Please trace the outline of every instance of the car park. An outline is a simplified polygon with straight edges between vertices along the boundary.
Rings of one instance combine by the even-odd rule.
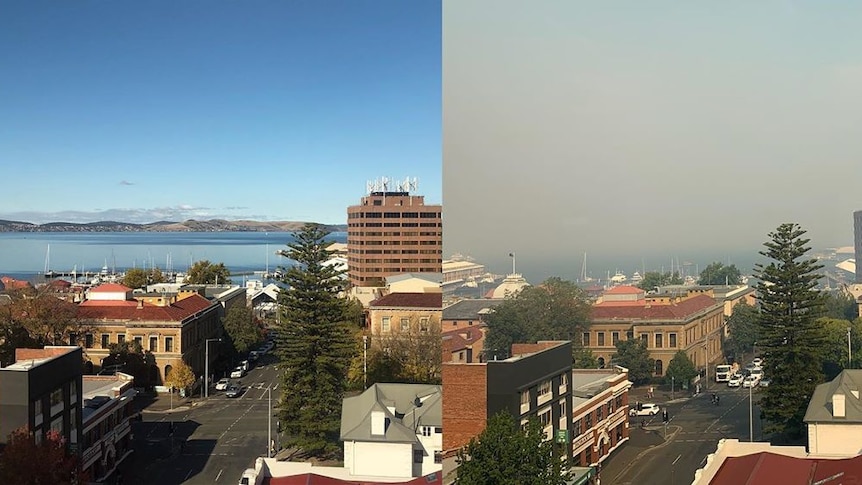
[[[730,377],[728,381],[728,387],[739,387],[742,383],[744,378],[741,374],[737,373]]]
[[[629,411],[629,416],[654,416],[660,412],[660,408],[657,404],[649,403],[639,403]]]
[[[237,367],[231,372],[230,377],[233,378],[242,378],[245,374],[245,370],[241,367]]]
[[[226,397],[231,398],[237,397],[242,394],[242,389],[240,386],[236,385],[231,385],[226,391],[225,393]]]
[[[230,384],[230,380],[227,378],[223,378],[219,380],[215,386],[216,391],[217,390],[226,390]]]

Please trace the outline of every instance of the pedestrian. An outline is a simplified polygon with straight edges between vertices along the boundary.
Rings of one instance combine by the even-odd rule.
[[[649,398],[653,398],[653,394],[654,390],[653,386],[651,386],[649,387],[648,396]]]

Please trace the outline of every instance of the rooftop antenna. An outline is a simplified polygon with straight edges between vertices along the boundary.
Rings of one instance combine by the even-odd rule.
[[[510,252],[508,256],[512,258],[512,274],[515,275],[516,273],[515,256],[513,252]]]

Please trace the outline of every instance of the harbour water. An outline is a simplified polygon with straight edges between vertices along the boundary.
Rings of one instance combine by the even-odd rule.
[[[136,232],[102,233],[59,232],[55,233],[0,233],[0,274],[22,279],[34,279],[46,271],[67,272],[98,272],[106,265],[109,272],[121,272],[129,268],[156,268],[172,271],[186,271],[193,262],[203,260],[225,264],[232,273],[248,273],[256,271],[274,271],[280,266],[288,265],[290,260],[276,254],[276,250],[286,250],[293,239],[290,232],[209,232],[205,233],[173,232]],[[347,238],[346,231],[329,234],[329,240],[345,243]]]

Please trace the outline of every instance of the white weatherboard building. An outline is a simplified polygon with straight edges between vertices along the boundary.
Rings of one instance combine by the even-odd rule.
[[[354,476],[401,477],[405,478],[425,476],[442,470],[442,387],[438,385],[412,384],[386,384],[376,383],[360,395],[344,399],[342,411],[341,438],[344,444],[344,467]]]
[[[830,382],[818,385],[809,403],[804,419],[808,429],[808,452],[813,455],[855,456],[862,452],[862,400],[859,395],[862,388],[862,369],[843,370],[837,377]]]

